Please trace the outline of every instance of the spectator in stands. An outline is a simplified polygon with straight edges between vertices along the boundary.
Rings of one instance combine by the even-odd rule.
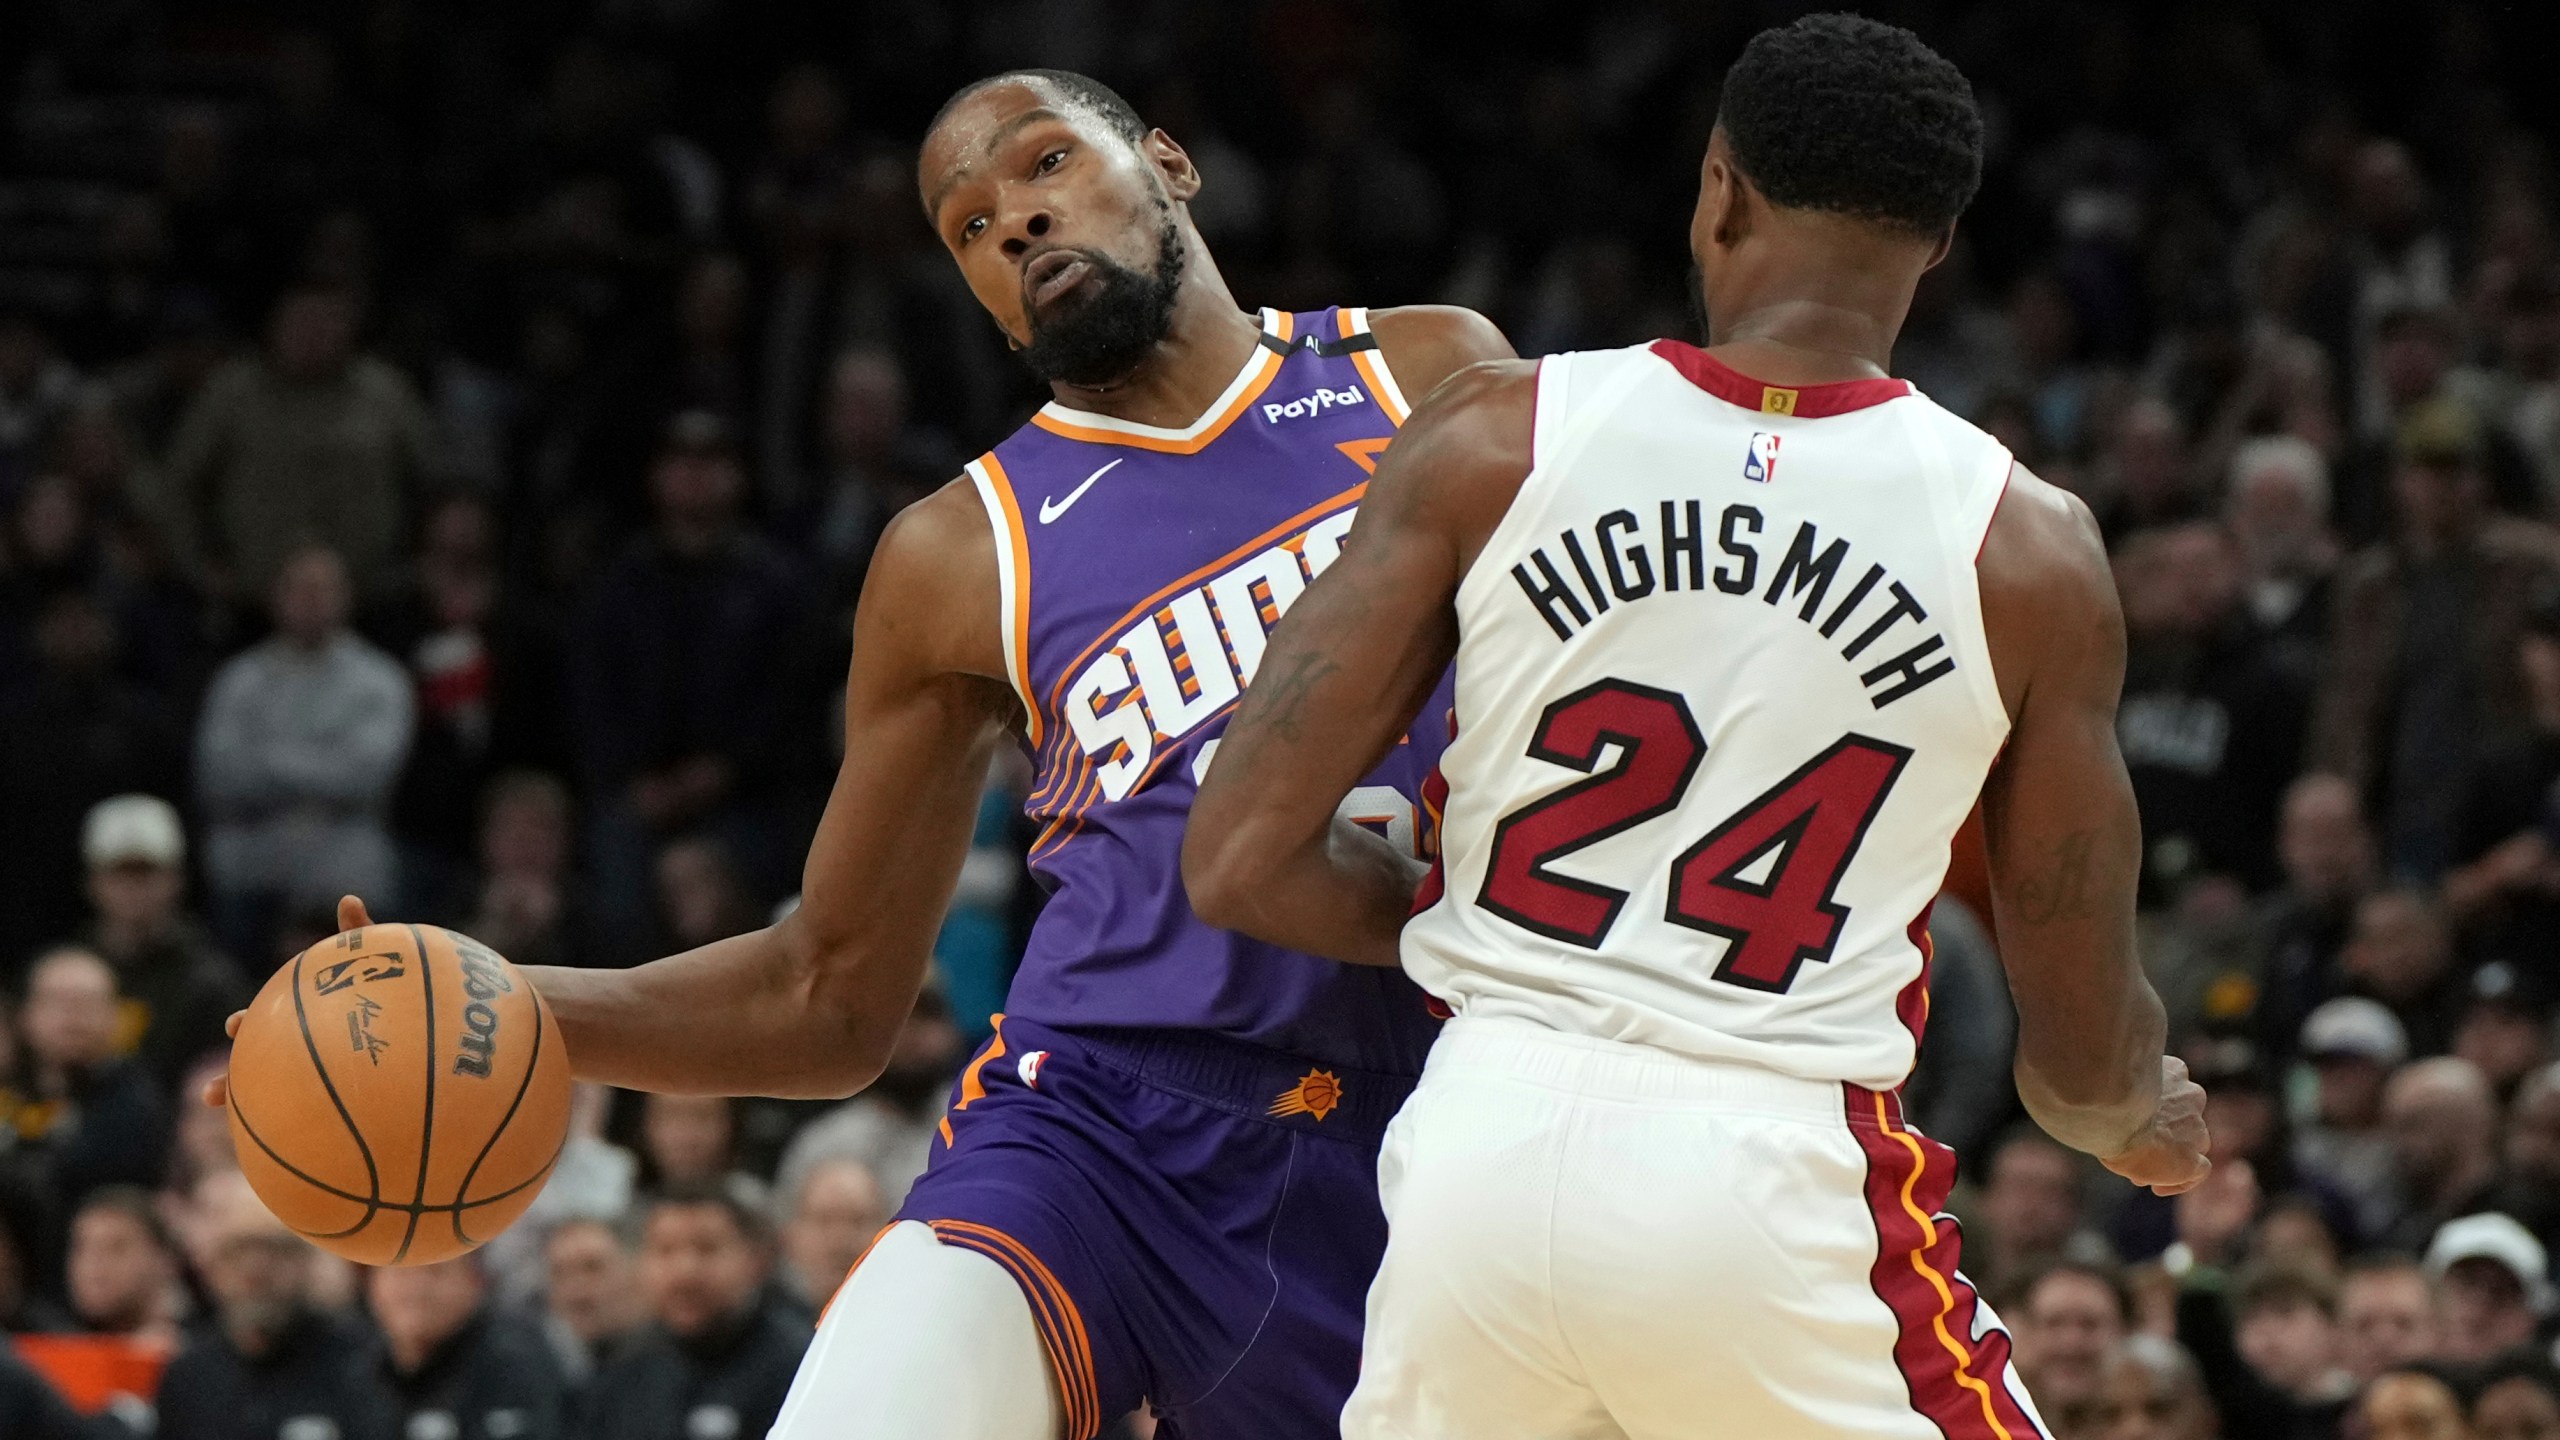
[[[649,474],[654,520],[650,533],[609,569],[589,595],[570,660],[578,746],[594,800],[590,834],[599,907],[609,914],[638,915],[646,907],[650,856],[665,837],[703,828],[718,834],[751,877],[781,863],[776,787],[811,763],[818,734],[797,655],[804,591],[782,555],[741,523],[744,475],[727,431],[714,417],[688,412],[675,420]]]
[[[813,1312],[823,1308],[885,1225],[889,1213],[876,1178],[857,1161],[842,1158],[823,1161],[810,1169],[790,1196],[790,1211],[781,1229],[781,1252],[786,1265],[786,1279],[796,1294]]]
[[[2270,1266],[2243,1278],[2233,1302],[2236,1316],[2235,1341],[2240,1354],[2261,1379],[2301,1406],[2327,1408],[2330,1431],[2357,1385],[2341,1360],[2342,1342],[2338,1327],[2336,1282],[2317,1270]]]
[[[118,989],[129,1007],[119,1037],[166,1092],[173,1095],[184,1071],[202,1055],[227,1048],[226,1021],[253,993],[243,973],[184,909],[186,840],[176,808],[157,796],[130,793],[102,801],[89,812],[83,828],[82,855],[88,869],[87,893],[95,914],[81,941],[115,968]]]
[[[763,919],[748,894],[725,845],[713,836],[697,835],[673,840],[658,852],[652,874],[662,937],[655,948],[664,953],[677,953],[760,928]]]
[[[263,354],[230,362],[208,380],[186,414],[169,454],[172,518],[178,537],[213,596],[240,604],[267,593],[297,554],[315,543],[336,552],[352,573],[374,583],[388,578],[399,560],[404,511],[432,466],[428,414],[409,380],[390,363],[358,351],[361,301],[345,290],[303,286],[285,295],[275,306]]]
[[[378,1374],[398,1404],[402,1437],[442,1436],[460,1440],[558,1440],[566,1422],[566,1389],[548,1348],[530,1326],[487,1303],[488,1284],[477,1252],[436,1264],[374,1268],[365,1274],[366,1307],[382,1337]]]
[[[2484,737],[2522,720],[2525,706],[2514,660],[2528,602],[2560,565],[2560,540],[2547,528],[2489,513],[2474,424],[2457,409],[2424,406],[2401,427],[2392,485],[2395,515],[2391,540],[2354,556],[2340,575],[2330,670],[2314,718],[2311,763],[2353,779],[2379,797],[2386,855],[2393,868],[2430,881],[2454,863],[2459,786],[2445,781],[2469,773]]]
[[[95,954],[74,946],[48,951],[31,967],[19,1015],[18,1070],[9,1087],[21,1166],[28,1166],[56,1207],[70,1208],[103,1184],[155,1184],[162,1170],[168,1139],[167,1103],[148,1074],[118,1056],[119,1003],[113,970]]]
[[[191,1196],[206,1177],[238,1169],[227,1111],[196,1102],[212,1081],[227,1074],[228,1051],[203,1057],[184,1074],[176,1093],[173,1143],[163,1191],[171,1197]]]
[[[642,1155],[650,1180],[657,1186],[719,1184],[733,1172],[737,1140],[736,1102],[729,1097],[651,1094],[642,1098]]]
[[[344,560],[331,550],[306,547],[280,563],[273,595],[276,636],[227,661],[211,682],[197,734],[197,784],[207,823],[205,865],[223,938],[236,953],[256,957],[270,953],[279,921],[300,910],[331,905],[340,894],[388,895],[396,869],[385,821],[392,788],[410,743],[413,721],[410,685],[397,663],[347,628],[352,593]]]
[[[2553,1296],[2546,1251],[2525,1227],[2509,1216],[2492,1212],[2468,1214],[2444,1223],[2426,1249],[2425,1268],[2438,1284],[2444,1326],[2439,1358],[2459,1364],[2477,1364],[2532,1342],[2539,1319],[2552,1310]]]
[[[468,911],[457,918],[463,929],[518,964],[595,964],[603,960],[590,936],[594,923],[569,872],[575,840],[574,800],[567,786],[552,774],[519,769],[502,774],[486,789],[478,833],[479,878]]]
[[[2311,1120],[2297,1129],[2292,1160],[2306,1174],[2336,1189],[2354,1205],[2359,1228],[2376,1234],[2396,1219],[2400,1195],[2393,1140],[2383,1125],[2383,1093],[2391,1073],[2407,1059],[2407,1035],[2396,1016],[2379,1002],[2360,996],[2341,996],[2318,1007],[2303,1025],[2300,1052],[2317,1076]]]
[[[2242,615],[2238,555],[2224,530],[2199,520],[2134,534],[2120,546],[2115,562],[2128,631],[2127,676],[2116,725],[2142,817],[2147,854],[2146,881],[2165,899],[2186,882],[2208,873],[2234,877],[2257,889],[2272,883],[2275,820],[2284,784],[2295,770],[2307,697],[2295,678],[2278,665]]]
[[[942,992],[929,982],[920,992],[894,1043],[882,1075],[860,1094],[804,1125],[785,1152],[777,1172],[777,1190],[785,1195],[797,1194],[810,1170],[829,1157],[857,1161],[879,1181],[884,1206],[894,1213],[927,1162],[963,1046]]]
[[[571,1382],[583,1387],[599,1367],[612,1361],[645,1318],[634,1259],[614,1225],[602,1219],[565,1220],[551,1231],[544,1248],[544,1331],[553,1353]]]
[[[2452,941],[2440,906],[2428,891],[2402,885],[2367,896],[2356,908],[2352,933],[2341,955],[2341,971],[2350,988],[2389,1007],[2406,1029],[2413,1054],[2439,1055],[2449,1047],[2465,992],[2464,978],[2456,969]]]
[[[55,1333],[73,1328],[73,1320],[42,1293],[46,1269],[41,1232],[48,1198],[15,1165],[0,1165],[0,1333]]]
[[[2327,462],[2316,447],[2295,435],[2276,435],[2244,441],[2233,454],[2222,516],[2242,560],[2244,607],[2251,627],[2270,640],[2275,663],[2307,685],[2318,677],[2328,636],[2330,591],[2339,556],[2337,539],[2329,528],[2330,494]]]
[[[1980,1256],[1974,1272],[1996,1292],[2038,1262],[2066,1256],[2081,1233],[2085,1220],[2081,1173],[2075,1155],[2029,1124],[2011,1130],[1991,1155],[1983,1188],[1972,1209],[1977,1223],[1968,1235],[1969,1251]]]
[[[76,401],[81,381],[78,372],[57,352],[53,339],[31,314],[13,307],[0,313],[0,503],[14,497],[17,487],[28,478],[53,427]]]
[[[181,793],[187,749],[183,721],[166,700],[122,679],[115,670],[120,640],[113,618],[87,590],[61,590],[37,601],[27,631],[33,670],[0,686],[0,866],[10,879],[0,890],[0,965],[14,964],[31,947],[60,939],[81,921],[80,832],[86,812],[97,801],[122,792]]]
[[[2217,1440],[2223,1432],[2194,1360],[2174,1342],[2144,1332],[2125,1337],[2106,1359],[2093,1434],[2108,1440]]]
[[[2498,1176],[2498,1114],[2495,1096],[2477,1067],[2459,1058],[2444,1056],[2417,1061],[2393,1074],[2384,1092],[2385,1125],[2392,1139],[2404,1202],[2402,1218],[2381,1237],[2387,1245],[2413,1253],[2421,1249],[2444,1221],[2482,1209]]]
[[[827,570],[830,600],[848,604],[855,595],[880,530],[891,516],[958,469],[949,443],[937,434],[909,426],[906,373],[893,353],[872,349],[855,349],[838,356],[829,371],[819,425],[821,463],[801,523],[794,527]]]
[[[2093,1417],[2099,1397],[2105,1359],[2131,1326],[2131,1303],[2122,1277],[2115,1269],[2058,1259],[2032,1269],[2013,1284],[1999,1312],[2010,1325],[2017,1373],[2059,1434],[2084,1434]]]
[[[2446,1374],[2430,1368],[2397,1368],[2375,1379],[2364,1393],[2357,1409],[2362,1440],[2472,1440],[2466,1430],[2460,1394]]]
[[[2513,1095],[2526,1077],[2553,1058],[2551,1050],[2552,1003],[2548,981],[2532,970],[2502,958],[2483,965],[2470,975],[2467,999],[2455,1027],[2450,1052],[2477,1065],[2502,1101]]]
[[[482,1251],[498,1303],[523,1307],[538,1303],[543,1287],[543,1255],[552,1227],[577,1220],[613,1222],[629,1212],[639,1166],[636,1156],[603,1136],[614,1092],[594,1082],[578,1082],[573,1088],[568,1135],[539,1194],[514,1224],[490,1239]]]
[[[2340,1280],[2339,1305],[2345,1363],[2359,1383],[2369,1385],[2386,1372],[2433,1358],[2442,1343],[2442,1314],[2434,1283],[2417,1261],[2402,1253],[2382,1252],[2351,1262]]]
[[[427,508],[417,550],[397,582],[364,616],[362,631],[406,666],[418,700],[416,734],[392,804],[392,828],[402,841],[411,894],[444,900],[469,867],[479,807],[497,766],[511,759],[549,756],[558,700],[556,661],[538,626],[509,593],[499,567],[497,519],[487,499],[472,493],[447,493]]]
[[[2560,585],[2551,585],[2534,595],[2515,644],[2515,667],[2523,693],[2521,725],[2486,749],[2462,780],[2453,824],[2456,867],[2444,878],[2445,905],[2477,953],[2522,958],[2560,953],[2560,858],[2553,841],[2560,836]]]
[[[765,1434],[777,1415],[811,1334],[806,1315],[776,1307],[765,1298],[772,1244],[764,1219],[729,1190],[715,1184],[669,1188],[647,1207],[639,1269],[651,1322],[596,1378],[577,1433],[585,1440],[680,1440],[711,1435],[749,1437]]]
[[[80,1206],[70,1228],[65,1285],[73,1317],[89,1332],[121,1336],[174,1353],[180,1338],[180,1324],[188,1304],[174,1241],[149,1193],[133,1186],[107,1186],[93,1192]]]
[[[2472,1440],[2560,1440],[2560,1376],[2547,1356],[2517,1355],[2485,1367],[2477,1378],[2469,1417]]]
[[[2349,935],[2356,907],[2376,881],[2376,851],[2355,788],[2338,776],[2314,772],[2294,779],[2285,792],[2280,811],[2276,854],[2284,878],[2280,888],[2261,902],[2254,917],[2259,951],[2259,1039],[2272,1064],[2286,1064],[2307,1016],[2339,988],[2336,960]]]
[[[193,1338],[165,1373],[157,1399],[160,1440],[272,1440],[281,1435],[329,1435],[341,1440],[389,1440],[398,1434],[394,1409],[372,1370],[370,1347],[357,1327],[315,1306],[313,1287],[315,1252],[265,1210],[243,1179],[231,1174],[208,1181],[200,1192],[192,1242],[213,1308],[213,1323]]]
[[[2510,1108],[2503,1143],[2504,1176],[2493,1196],[2495,1209],[2518,1218],[2550,1252],[2560,1240],[2560,1061],[2533,1072],[2519,1087]]]

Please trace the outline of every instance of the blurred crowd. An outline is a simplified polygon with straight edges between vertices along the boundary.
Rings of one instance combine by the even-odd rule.
[[[532,1216],[474,1260],[361,1275],[295,1241],[245,1191],[222,1117],[191,1099],[220,1058],[222,1019],[356,891],[379,913],[452,924],[523,962],[616,966],[753,928],[786,902],[831,770],[851,606],[881,523],[1020,421],[1039,398],[918,217],[911,150],[930,111],[959,82],[1020,63],[1096,73],[1187,146],[1208,181],[1193,213],[1240,298],[1288,307],[1448,300],[1489,313],[1526,353],[1630,343],[1691,328],[1682,239],[1721,68],[1784,4],[1098,0],[780,6],[744,0],[19,0],[0,11],[0,1327],[0,1432],[312,1440],[760,1436],[824,1300],[923,1163],[945,1086],[996,1009],[1038,890],[1020,870],[1017,758],[990,773],[975,854],[889,1076],[844,1106],[581,1094],[572,1147]],[[1939,908],[1937,1002],[1913,1111],[1965,1156],[1966,1269],[1996,1301],[2058,1440],[2560,1440],[2552,1262],[2560,1208],[2560,270],[2550,96],[2513,8],[1913,0],[1869,9],[1918,28],[1975,77],[1993,137],[1983,197],[1913,310],[1896,369],[2091,503],[2107,533],[2131,636],[2120,734],[2145,820],[2142,950],[2212,1104],[2214,1179],[2175,1203],[2133,1195],[2021,1124],[2005,1068],[2010,1020],[1985,917]]]

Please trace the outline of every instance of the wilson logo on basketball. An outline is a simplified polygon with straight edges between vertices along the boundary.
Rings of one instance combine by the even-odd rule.
[[[470,1000],[463,1013],[464,1034],[459,1039],[460,1050],[453,1063],[453,1073],[485,1079],[490,1075],[490,1064],[495,1055],[499,1016],[488,1002],[502,994],[512,993],[514,988],[495,954],[474,944],[457,944],[465,991]]]
[[[1315,1068],[1276,1099],[1266,1112],[1271,1116],[1282,1117],[1306,1114],[1321,1122],[1338,1107],[1342,1093],[1341,1083],[1333,1072]]]

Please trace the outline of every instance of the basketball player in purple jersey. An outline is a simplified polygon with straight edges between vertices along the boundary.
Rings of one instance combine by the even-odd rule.
[[[1202,181],[1182,149],[1105,87],[1075,74],[1034,71],[995,76],[955,95],[928,130],[918,168],[926,213],[984,306],[1057,398],[955,482],[899,515],[882,538],[855,622],[844,763],[806,864],[802,906],[775,926],[627,971],[527,970],[557,1014],[579,1077],[654,1092],[841,1097],[875,1078],[918,988],[962,861],[989,758],[1000,744],[1027,743],[1036,761],[1034,872],[1050,890],[995,1036],[961,1075],[926,1174],[829,1308],[773,1436],[793,1440],[1081,1440],[1146,1400],[1172,1435],[1279,1440],[1331,1435],[1357,1372],[1364,1296],[1385,1242],[1374,1168],[1381,1131],[1412,1085],[1436,1026],[1425,996],[1397,972],[1351,969],[1209,928],[1190,911],[1177,868],[1187,809],[1271,625],[1335,556],[1375,463],[1409,406],[1460,367],[1513,352],[1481,316],[1445,307],[1254,314],[1238,309],[1186,212]],[[1419,786],[1448,736],[1428,720],[1354,791],[1344,812],[1414,854]]]

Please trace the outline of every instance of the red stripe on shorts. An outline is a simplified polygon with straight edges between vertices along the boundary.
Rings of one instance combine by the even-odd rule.
[[[1954,1182],[1953,1152],[1902,1125],[1895,1097],[1845,1085],[1848,1123],[1867,1160],[1865,1195],[1878,1235],[1878,1256],[1870,1276],[1873,1289],[1895,1317],[1899,1329],[1893,1353],[1907,1384],[1913,1406],[1950,1440],[2044,1440],[2044,1434],[2007,1387],[2010,1338],[1998,1329],[1973,1337],[1980,1301],[1972,1285],[1958,1273],[1961,1241],[1955,1222],[1939,1213]]]

